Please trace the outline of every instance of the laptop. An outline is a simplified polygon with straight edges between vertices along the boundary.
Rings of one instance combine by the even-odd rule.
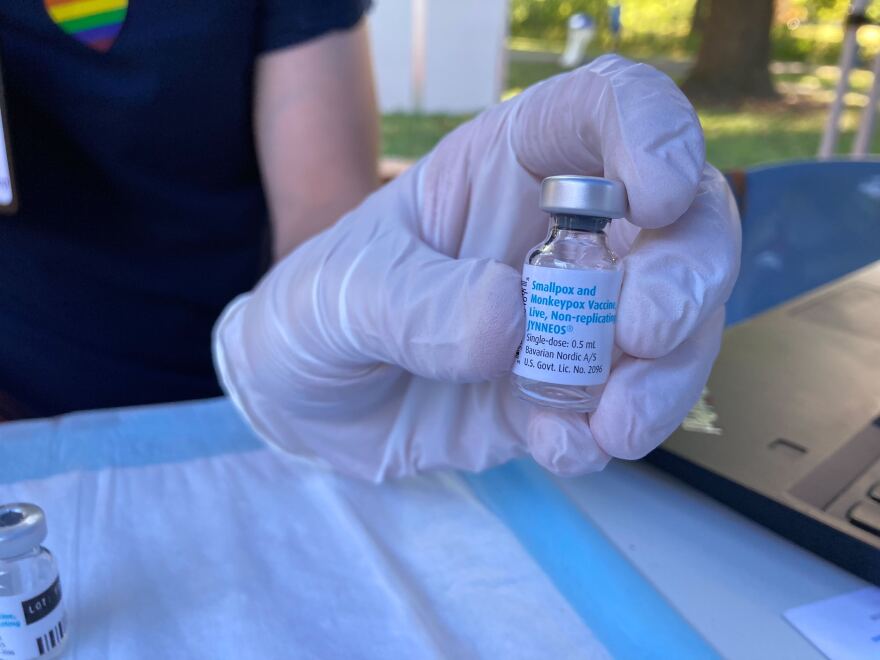
[[[648,460],[769,528],[871,582],[880,585],[880,263],[880,261],[727,329],[721,351],[702,397],[680,428]]]

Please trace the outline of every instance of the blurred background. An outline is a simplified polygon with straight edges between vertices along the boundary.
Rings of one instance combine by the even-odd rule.
[[[612,50],[660,68],[680,84],[697,108],[706,136],[708,160],[725,171],[778,161],[815,157],[835,93],[849,4],[844,0],[583,0],[455,0],[380,0],[371,15],[376,72],[382,113],[383,152],[386,157],[417,158],[429,150],[443,135],[490,103],[516,94],[529,85]],[[842,104],[838,152],[848,153],[863,109],[868,103],[874,58],[880,51],[880,26],[865,23],[856,32],[859,46]],[[870,23],[880,21],[880,2],[872,2],[864,13]],[[874,135],[868,150],[876,155],[880,149],[880,135]]]

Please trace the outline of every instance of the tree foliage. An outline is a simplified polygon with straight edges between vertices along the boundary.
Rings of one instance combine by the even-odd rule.
[[[835,63],[839,56],[842,33],[841,24],[847,12],[848,0],[778,0],[773,21],[772,58],[783,60],[807,60],[819,63]],[[688,38],[697,0],[621,0],[623,29],[621,49],[628,54],[639,57],[695,54],[699,44],[699,38]],[[566,37],[566,21],[572,13],[582,12],[592,15],[598,26],[595,49],[598,53],[610,46],[606,28],[608,6],[615,0],[511,0],[511,36],[553,43],[560,49]],[[866,28],[863,35],[869,57],[880,48],[880,28]],[[880,22],[880,0],[876,0],[869,5],[868,16]]]
[[[513,36],[550,40],[565,40],[568,18],[575,13],[584,13],[590,15],[600,29],[607,25],[608,1],[604,0],[511,0],[511,32]]]
[[[572,14],[580,12],[592,16],[601,34],[608,24],[608,10],[610,5],[619,3],[622,7],[622,20],[625,32],[632,36],[646,34],[680,37],[687,34],[695,0],[590,0],[511,0],[511,32],[512,36],[546,40],[564,40],[566,33],[566,21]]]

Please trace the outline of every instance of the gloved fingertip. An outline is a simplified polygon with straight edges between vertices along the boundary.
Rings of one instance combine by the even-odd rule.
[[[593,438],[585,416],[573,413],[550,412],[541,410],[534,413],[530,420],[527,437],[528,448],[535,461],[549,471],[559,476],[571,477],[602,470],[611,459],[598,445]]]
[[[725,310],[719,308],[690,338],[668,355],[658,359],[645,360],[626,355],[617,363],[605,388],[598,409],[590,416],[590,429],[597,443],[612,456],[619,459],[636,460],[645,456],[669,436],[680,424],[699,397],[720,348]]]
[[[731,205],[729,188],[722,175],[712,168],[707,167],[696,199],[688,211],[673,225],[660,230],[640,233],[626,257],[626,275],[619,299],[619,311],[616,330],[616,341],[630,356],[653,359],[669,354],[685,341],[712,313],[724,304],[733,288],[739,268],[740,238],[737,209]]]
[[[641,269],[633,262],[631,281],[638,283],[627,287],[621,293],[615,339],[624,352],[632,356],[647,359],[659,358],[671,352],[687,338],[702,318],[706,286],[693,272],[674,264],[664,271],[655,268]],[[665,279],[656,276],[657,272],[665,273]]]
[[[637,65],[615,83],[615,93],[622,116],[619,122],[617,139],[627,157],[606,160],[606,177],[622,179],[627,189],[630,210],[627,219],[634,224],[647,229],[665,227],[680,218],[690,206],[697,193],[705,163],[705,141],[699,119],[693,107],[674,82],[666,75],[645,65]],[[636,102],[636,95],[642,95],[641,102]]]
[[[648,163],[652,158],[647,156],[638,162],[646,169],[640,174],[648,174],[645,178],[629,175],[624,178],[627,188],[629,207],[627,218],[631,223],[646,229],[656,229],[672,224],[686,212],[696,195],[699,183],[699,170],[696,162],[678,163],[678,167],[671,166],[667,163],[661,162],[649,170]],[[702,167],[701,160],[698,167]]]

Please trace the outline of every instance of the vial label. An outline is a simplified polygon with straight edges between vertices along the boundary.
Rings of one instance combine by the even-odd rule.
[[[50,585],[35,593],[0,597],[0,660],[11,658],[22,660],[37,658],[48,655],[60,646],[67,633],[67,624],[64,609],[61,603],[61,588],[58,576]]]
[[[523,271],[522,290],[526,316],[525,338],[518,351],[513,371],[518,376],[554,384],[587,386],[603,384],[606,380],[610,369],[617,312],[617,301],[623,275],[622,270],[576,269],[563,269],[525,264]]]

